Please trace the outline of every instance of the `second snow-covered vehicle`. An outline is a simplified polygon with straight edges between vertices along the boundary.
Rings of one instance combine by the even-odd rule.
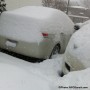
[[[27,6],[22,8],[10,11],[4,11],[0,17],[0,48],[10,51],[15,52],[20,54],[37,58],[44,58],[42,59],[50,58],[55,54],[64,52],[67,44],[70,38],[74,31],[74,24],[66,14],[58,10],[50,8],[37,6]]]
[[[69,42],[64,55],[63,59],[65,62],[65,64],[63,66],[63,70],[64,74],[66,74],[70,71],[75,71],[82,70],[88,68],[90,68],[90,20],[88,21],[83,23],[80,29],[75,33],[74,33]]]

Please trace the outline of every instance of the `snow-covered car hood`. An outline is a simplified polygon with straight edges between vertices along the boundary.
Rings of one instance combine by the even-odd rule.
[[[73,62],[73,58],[77,59],[75,61],[79,63],[80,61],[84,67],[90,67],[90,23],[88,24],[87,24],[81,27],[81,29],[75,33],[73,35],[71,38],[66,50],[65,55],[66,58],[64,59],[67,59],[67,57],[71,59],[72,63]]]

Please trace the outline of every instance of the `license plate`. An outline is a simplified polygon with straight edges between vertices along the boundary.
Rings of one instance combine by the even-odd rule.
[[[9,47],[14,47],[12,48],[16,47],[17,43],[16,41],[7,40],[6,42],[6,46]]]

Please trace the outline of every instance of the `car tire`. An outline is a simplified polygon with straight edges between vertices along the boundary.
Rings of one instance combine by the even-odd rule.
[[[60,53],[60,48],[61,50],[60,45],[61,44],[57,44],[53,49],[49,58],[52,59],[53,56]]]

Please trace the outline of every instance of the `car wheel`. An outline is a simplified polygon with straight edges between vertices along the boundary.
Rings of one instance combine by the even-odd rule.
[[[60,45],[58,43],[53,49],[50,56],[50,59],[55,55],[60,53]]]

